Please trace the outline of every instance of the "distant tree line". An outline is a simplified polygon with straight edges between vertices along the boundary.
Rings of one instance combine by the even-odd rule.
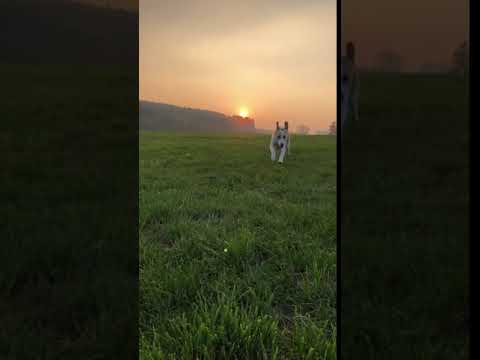
[[[386,50],[378,53],[376,57],[377,70],[388,72],[402,72],[404,65],[404,58],[398,53],[392,50]]]
[[[296,132],[297,134],[306,135],[310,132],[310,128],[307,126],[303,124],[302,124],[298,126],[297,125]]]
[[[329,132],[328,130],[329,135],[336,135],[337,133],[337,129],[336,122],[334,121],[330,124],[329,128]]]
[[[452,53],[452,59],[450,64],[432,63],[425,63],[420,65],[418,69],[420,72],[439,73],[445,73],[450,72],[460,74],[465,74],[469,72],[469,44],[465,41],[464,41],[454,49]],[[373,70],[383,72],[401,72],[405,70],[405,58],[399,53],[393,50],[383,50],[376,55]]]

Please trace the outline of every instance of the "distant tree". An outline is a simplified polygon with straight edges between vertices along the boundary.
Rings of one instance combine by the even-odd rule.
[[[419,71],[423,73],[446,73],[450,70],[450,66],[444,64],[434,63],[424,63],[419,66]]]
[[[336,135],[337,133],[337,131],[336,122],[334,121],[330,124],[329,129],[329,134],[332,135]]]
[[[377,54],[377,69],[381,71],[390,72],[398,72],[402,71],[404,65],[404,61],[403,57],[399,54],[390,50],[386,50],[388,51],[383,51]]]
[[[466,41],[465,41],[459,45],[454,51],[453,56],[453,71],[459,73],[464,73],[468,72],[469,68],[469,50],[468,45]]]
[[[296,132],[298,134],[306,135],[310,132],[310,128],[307,126],[302,124],[297,127]]]

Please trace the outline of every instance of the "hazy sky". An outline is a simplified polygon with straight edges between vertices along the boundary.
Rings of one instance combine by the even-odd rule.
[[[293,128],[303,123],[313,130],[327,128],[330,123],[336,119],[336,0],[331,0],[161,0],[140,0],[140,99],[206,109],[237,115],[242,107],[247,108],[251,117],[255,118],[257,128],[273,128],[275,121],[289,121]]]
[[[401,54],[404,59],[407,69],[412,70],[425,63],[442,64],[451,64],[453,50],[463,41],[468,39],[468,0],[405,0],[401,1],[393,0],[342,0],[341,26],[342,30],[342,42],[352,40],[357,44],[357,50],[358,60],[361,65],[367,66],[374,63],[376,54],[384,50],[392,50]]]

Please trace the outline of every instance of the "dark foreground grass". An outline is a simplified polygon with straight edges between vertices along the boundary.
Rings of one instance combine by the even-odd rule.
[[[292,144],[292,154],[283,166],[269,161],[268,136],[197,136],[142,133],[140,140],[140,222],[140,359],[334,359],[336,350],[336,162],[335,139],[327,136],[295,137]]]
[[[138,286],[137,195],[138,134],[137,129],[137,79],[132,69],[95,66],[29,65],[0,64],[0,75],[6,84],[0,91],[2,102],[0,113],[0,150],[2,161],[0,176],[0,236],[2,243],[0,281],[0,359],[110,359],[133,358],[137,353],[137,290]]]
[[[361,110],[361,122],[346,130],[342,138],[341,195],[341,359],[468,359],[469,326],[468,299],[469,184],[467,84],[463,78],[445,76],[393,75],[366,75],[362,77]]]

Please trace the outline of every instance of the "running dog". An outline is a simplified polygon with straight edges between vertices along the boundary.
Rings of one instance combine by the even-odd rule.
[[[355,48],[353,43],[349,42],[346,46],[346,56],[342,57],[341,64],[341,126],[344,127],[350,111],[353,111],[353,118],[356,123],[359,119],[358,108],[359,84],[358,70],[355,61]]]
[[[276,122],[276,129],[272,135],[270,144],[271,160],[274,161],[276,160],[276,151],[279,150],[280,154],[278,160],[279,163],[283,163],[286,153],[290,154],[290,138],[288,130],[288,122],[285,122],[284,128],[280,128],[279,123],[280,122]]]

